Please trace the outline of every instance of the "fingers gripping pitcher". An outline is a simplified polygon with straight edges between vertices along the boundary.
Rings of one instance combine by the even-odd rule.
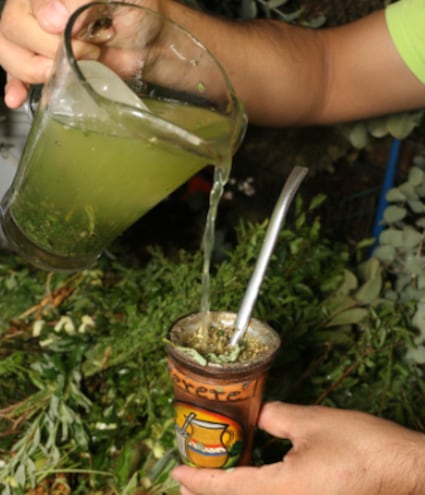
[[[190,33],[156,12],[138,5],[119,2],[95,2],[78,9],[70,18],[56,59],[53,73],[43,89],[16,176],[1,205],[2,227],[11,245],[33,264],[43,269],[68,271],[84,269],[93,263],[111,241],[204,166],[211,164],[228,172],[232,154],[242,138],[246,125],[245,115],[222,68],[207,50]],[[77,60],[76,53],[83,44],[90,44],[97,55],[96,60]]]

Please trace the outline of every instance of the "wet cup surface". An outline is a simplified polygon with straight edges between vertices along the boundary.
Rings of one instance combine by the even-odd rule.
[[[197,313],[180,318],[170,330],[169,339],[174,345],[167,344],[169,373],[174,388],[175,431],[178,451],[182,462],[192,466],[210,468],[226,468],[237,465],[245,465],[250,464],[254,435],[268,371],[280,346],[280,337],[270,326],[256,319],[251,319],[247,334],[258,339],[263,344],[267,344],[267,351],[250,361],[238,363],[215,364],[217,363],[201,364],[180,349],[176,335],[196,332],[203,319],[203,314]],[[232,325],[236,317],[235,313],[223,312],[211,312],[210,317],[211,331],[218,329],[223,325]]]

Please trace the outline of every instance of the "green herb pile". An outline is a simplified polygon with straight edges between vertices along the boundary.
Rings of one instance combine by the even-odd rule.
[[[168,378],[164,338],[172,323],[180,316],[200,309],[201,253],[181,251],[176,258],[166,257],[160,248],[151,248],[149,261],[138,262],[119,248],[116,258],[104,257],[93,270],[71,275],[47,273],[30,268],[14,255],[3,251],[0,255],[0,494],[94,494],[111,495],[172,494],[178,492],[168,474],[177,461],[174,441],[171,382]],[[360,262],[367,241],[354,254],[346,246],[329,241],[321,229],[317,209],[324,198],[318,197],[306,208],[297,200],[295,218],[283,229],[253,314],[270,324],[282,335],[283,345],[268,381],[267,398],[311,404],[316,403],[367,411],[393,419],[412,428],[425,430],[425,383],[422,365],[406,357],[418,332],[412,324],[415,304],[383,297],[384,292],[393,281],[375,258]],[[212,274],[211,309],[237,311],[263,240],[267,224],[240,224],[237,243],[227,257],[215,265]],[[278,458],[284,446],[283,442],[272,441],[259,433],[253,458],[257,464]]]

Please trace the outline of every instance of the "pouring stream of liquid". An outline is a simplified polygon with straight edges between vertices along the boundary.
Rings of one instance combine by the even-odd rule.
[[[308,169],[304,167],[295,166],[288,177],[286,181],[273,211],[265,237],[255,268],[248,285],[246,291],[236,318],[234,331],[229,345],[237,346],[243,338],[247,329],[251,315],[253,307],[257,298],[259,290],[281,227],[293,198],[307,173]]]

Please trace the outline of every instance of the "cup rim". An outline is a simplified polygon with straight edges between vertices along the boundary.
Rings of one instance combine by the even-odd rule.
[[[248,326],[247,333],[254,333],[260,326],[271,340],[270,349],[259,357],[249,362],[221,363],[215,363],[209,362],[206,364],[201,364],[186,354],[173,344],[172,339],[172,331],[180,324],[185,321],[202,316],[202,312],[196,312],[187,314],[178,318],[171,326],[167,336],[167,353],[178,362],[196,370],[205,372],[209,370],[213,372],[238,373],[259,369],[268,369],[271,365],[275,357],[281,346],[282,341],[280,335],[268,324],[252,316]],[[208,314],[214,318],[224,317],[229,321],[235,321],[237,314],[229,311],[210,311]]]

